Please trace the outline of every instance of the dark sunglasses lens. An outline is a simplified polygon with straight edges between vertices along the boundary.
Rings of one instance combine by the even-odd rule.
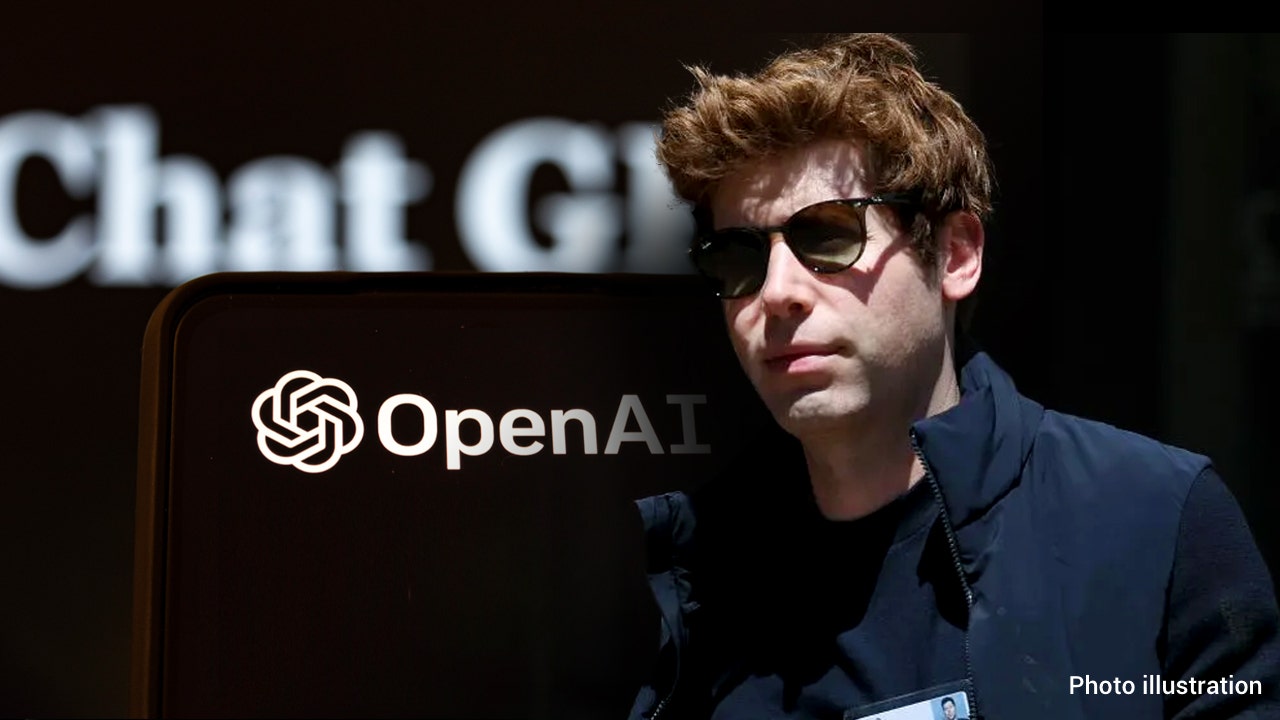
[[[721,297],[730,298],[740,297],[754,293],[762,283],[767,265],[766,245],[758,235],[749,231],[727,230],[710,234],[699,241],[692,254],[694,262],[699,271],[716,282],[718,292]]]
[[[837,272],[848,268],[860,257],[865,239],[862,210],[839,203],[822,203],[802,209],[788,221],[786,233],[790,246],[802,262],[820,272]]]

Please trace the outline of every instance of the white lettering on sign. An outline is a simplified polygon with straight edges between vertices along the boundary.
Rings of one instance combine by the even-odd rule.
[[[438,438],[438,416],[434,405],[424,397],[413,394],[398,394],[384,401],[378,412],[378,437],[385,448],[396,455],[415,456],[424,454],[434,446]],[[453,410],[444,410],[444,450],[447,470],[461,469],[463,456],[473,457],[486,454],[494,448],[495,428],[492,417],[481,409]],[[664,454],[665,450],[638,395],[622,395],[606,444],[604,455],[619,454],[624,443],[640,443],[652,454]],[[520,408],[508,411],[499,420],[497,432],[498,442],[507,453],[519,456],[535,455],[546,447],[541,440],[522,441],[518,438],[545,438],[546,423],[541,415],[530,409]],[[552,433],[552,454],[566,455],[566,424],[572,419],[581,431],[583,455],[597,455],[596,420],[590,411],[584,409],[550,410]],[[668,404],[680,406],[682,442],[669,446],[672,454],[704,454],[712,452],[709,445],[696,443],[695,405],[706,403],[706,395],[667,395]],[[423,424],[422,436],[406,443],[411,438],[396,438],[392,431],[392,416],[399,408],[414,408],[421,416]],[[463,428],[469,426],[474,431],[467,434],[475,439],[471,443],[463,439]]]
[[[225,270],[256,271],[413,271],[433,268],[431,248],[406,236],[406,208],[429,197],[433,177],[424,163],[406,157],[403,141],[389,131],[362,131],[350,136],[334,169],[306,157],[279,155],[253,159],[231,173],[224,184],[206,161],[191,155],[161,156],[159,121],[146,105],[101,106],[79,118],[32,110],[0,117],[0,284],[34,290],[55,287],[86,273],[89,281],[102,286],[176,285],[203,274]],[[654,126],[628,122],[615,130],[560,118],[528,118],[500,127],[481,142],[461,167],[455,205],[458,241],[476,268],[485,271],[638,272],[689,273],[685,249],[694,229],[689,213],[677,202],[654,157]],[[17,199],[21,167],[31,158],[48,162],[69,198],[96,199],[96,212],[70,218],[53,237],[31,238],[23,228]],[[545,164],[563,173],[569,191],[530,199],[528,189],[535,171]],[[545,248],[534,236],[535,227],[553,241]]]
[[[481,142],[467,162],[459,179],[456,212],[460,242],[477,268],[488,271],[640,272],[677,273],[689,270],[685,250],[694,228],[690,214],[675,201],[670,185],[654,159],[655,127],[641,123],[624,124],[614,136],[598,125],[553,118],[529,118],[501,127]],[[545,164],[561,170],[572,192],[547,195],[535,204],[532,223],[554,240],[551,248],[542,247],[536,240],[524,209],[528,203],[528,186],[535,170]],[[628,194],[625,201],[612,192],[618,182],[613,169],[619,160],[625,166]],[[628,239],[625,254],[618,244],[625,227]]]

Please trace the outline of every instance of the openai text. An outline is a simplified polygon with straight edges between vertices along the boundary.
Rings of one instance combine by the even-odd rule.
[[[438,415],[432,403],[421,395],[399,394],[385,400],[378,412],[378,438],[387,450],[402,457],[420,455],[431,449],[438,437]],[[494,445],[494,421],[486,412],[477,409],[445,410],[444,421],[446,469],[460,469],[462,455],[474,456],[486,454]],[[617,454],[624,442],[642,442],[651,454],[664,454],[664,449],[638,395],[622,395],[603,450],[606,455]],[[531,409],[514,409],[504,413],[498,422],[498,438],[503,449],[512,455],[525,456],[536,454],[545,448],[545,443],[535,438],[546,438],[547,424],[541,415]],[[592,413],[584,409],[550,410],[551,452],[557,455],[567,454],[567,425],[572,421],[580,430],[583,453],[590,455],[598,453],[596,421]],[[669,446],[671,454],[698,454],[711,452],[709,445],[697,443],[693,406],[707,402],[705,395],[674,395],[666,395],[666,402],[681,407],[682,441]],[[423,434],[410,443],[402,443],[394,437],[391,428],[392,414],[402,407],[422,414]],[[479,433],[474,443],[464,443],[460,437],[463,423],[473,423]],[[632,422],[637,427],[633,430],[626,429]]]
[[[342,456],[354,450],[363,439],[365,424],[358,410],[360,402],[351,386],[339,379],[323,377],[309,370],[297,370],[284,374],[273,386],[261,392],[252,404],[251,417],[257,429],[257,443],[262,455],[275,464],[290,465],[307,473],[321,473],[333,467]],[[588,456],[599,453],[597,425],[594,415],[587,409],[550,409],[547,419],[533,409],[519,408],[506,411],[496,423],[496,437],[503,450],[515,456],[533,455],[545,450],[548,420],[552,455],[567,454],[571,425],[576,425],[582,439],[572,443]],[[602,451],[606,455],[617,454],[625,442],[643,443],[650,454],[709,454],[711,446],[697,441],[695,406],[707,403],[704,394],[667,394],[665,403],[680,407],[681,441],[664,447],[638,394],[623,394]],[[420,456],[435,446],[440,434],[440,417],[433,402],[418,394],[401,393],[384,400],[377,413],[377,436],[385,449],[399,456]],[[475,409],[444,410],[444,448],[447,470],[461,469],[461,457],[487,454],[495,444],[495,422],[487,412]],[[413,427],[422,427],[415,437],[397,437],[392,424],[397,413],[415,413]],[[463,427],[474,441],[463,440]]]

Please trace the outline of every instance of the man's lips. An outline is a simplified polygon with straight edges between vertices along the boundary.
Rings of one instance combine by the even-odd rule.
[[[821,365],[826,358],[837,354],[837,350],[833,347],[820,345],[792,345],[773,351],[767,352],[764,358],[764,364],[768,370],[780,372],[801,372],[813,369]]]

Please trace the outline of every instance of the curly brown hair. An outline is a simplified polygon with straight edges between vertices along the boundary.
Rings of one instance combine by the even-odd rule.
[[[702,222],[710,222],[709,199],[720,181],[749,163],[823,139],[848,139],[863,144],[870,181],[874,193],[907,192],[920,196],[920,207],[898,213],[899,222],[911,231],[913,252],[926,268],[937,264],[933,225],[953,210],[971,211],[984,221],[990,217],[993,176],[983,134],[951,95],[923,77],[916,65],[917,54],[906,42],[887,34],[857,34],[832,37],[817,48],[793,50],[777,57],[755,75],[715,75],[702,67],[687,67],[699,84],[684,104],[666,111],[656,153],[679,195],[694,205]]]

